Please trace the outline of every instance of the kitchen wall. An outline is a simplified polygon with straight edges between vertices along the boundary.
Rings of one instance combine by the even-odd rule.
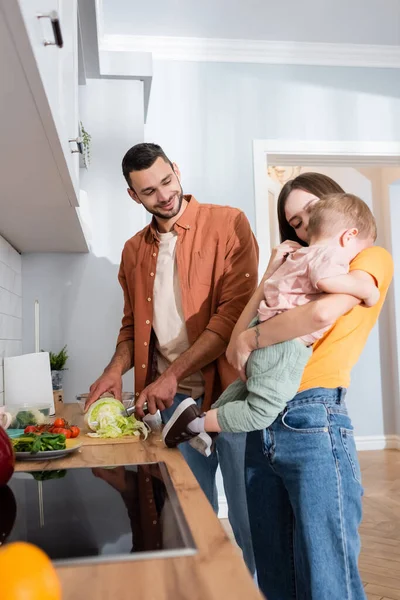
[[[121,252],[125,241],[144,226],[144,211],[129,198],[121,171],[121,160],[127,149],[144,139],[143,92],[141,81],[87,80],[87,86],[80,86],[80,116],[85,128],[92,135],[91,152],[91,163],[87,171],[81,169],[82,214],[89,232],[90,254],[38,254],[24,255],[22,263],[24,286],[23,315],[23,350],[28,353],[34,349],[34,300],[40,301],[41,349],[58,351],[67,343],[69,356],[64,386],[65,401],[73,401],[76,394],[88,391],[89,386],[101,373],[113,354],[122,312],[122,293],[117,278]],[[132,373],[126,376],[125,389],[132,391]]]
[[[396,69],[377,69],[268,65],[255,64],[154,61],[153,66],[154,75],[147,124],[145,130],[146,141],[157,141],[180,166],[184,179],[186,191],[195,194],[200,201],[232,205],[244,210],[254,227],[254,200],[252,141],[257,139],[336,140],[400,140],[400,81]]]
[[[22,295],[21,272],[21,256],[5,239],[0,236],[0,406],[4,404],[3,365],[3,358],[18,355],[22,353]]]

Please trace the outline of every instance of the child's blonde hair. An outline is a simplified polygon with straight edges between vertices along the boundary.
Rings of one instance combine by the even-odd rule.
[[[369,239],[376,240],[377,234],[376,221],[371,211],[365,202],[355,195],[346,193],[336,193],[322,197],[311,209],[308,227],[308,233],[310,237],[316,237],[334,235],[342,228],[349,229],[353,227],[358,229],[358,237],[361,239]]]

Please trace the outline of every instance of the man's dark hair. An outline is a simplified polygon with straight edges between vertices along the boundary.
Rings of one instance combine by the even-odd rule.
[[[122,160],[122,170],[129,187],[131,188],[131,184],[129,175],[133,171],[141,171],[150,168],[158,158],[161,158],[172,167],[172,163],[159,145],[151,143],[140,143],[129,149]]]

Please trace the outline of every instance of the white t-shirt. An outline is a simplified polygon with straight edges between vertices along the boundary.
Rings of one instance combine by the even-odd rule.
[[[157,365],[158,374],[163,373],[173,361],[190,347],[182,306],[180,286],[176,261],[176,251],[177,233],[173,231],[167,233],[157,233],[160,239],[153,293],[153,328],[156,335]],[[189,395],[196,399],[204,393],[204,380],[200,370],[179,383],[178,392]]]

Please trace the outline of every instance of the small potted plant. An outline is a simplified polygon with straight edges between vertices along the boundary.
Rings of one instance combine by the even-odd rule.
[[[82,122],[80,122],[80,135],[82,142],[83,151],[80,157],[80,167],[88,169],[90,163],[91,157],[90,151],[91,141],[91,135],[86,131]]]
[[[68,357],[67,351],[66,350],[67,346],[64,346],[61,351],[57,354],[50,351],[49,353],[52,381],[53,390],[61,390],[63,386],[63,371],[66,370],[65,367]]]

